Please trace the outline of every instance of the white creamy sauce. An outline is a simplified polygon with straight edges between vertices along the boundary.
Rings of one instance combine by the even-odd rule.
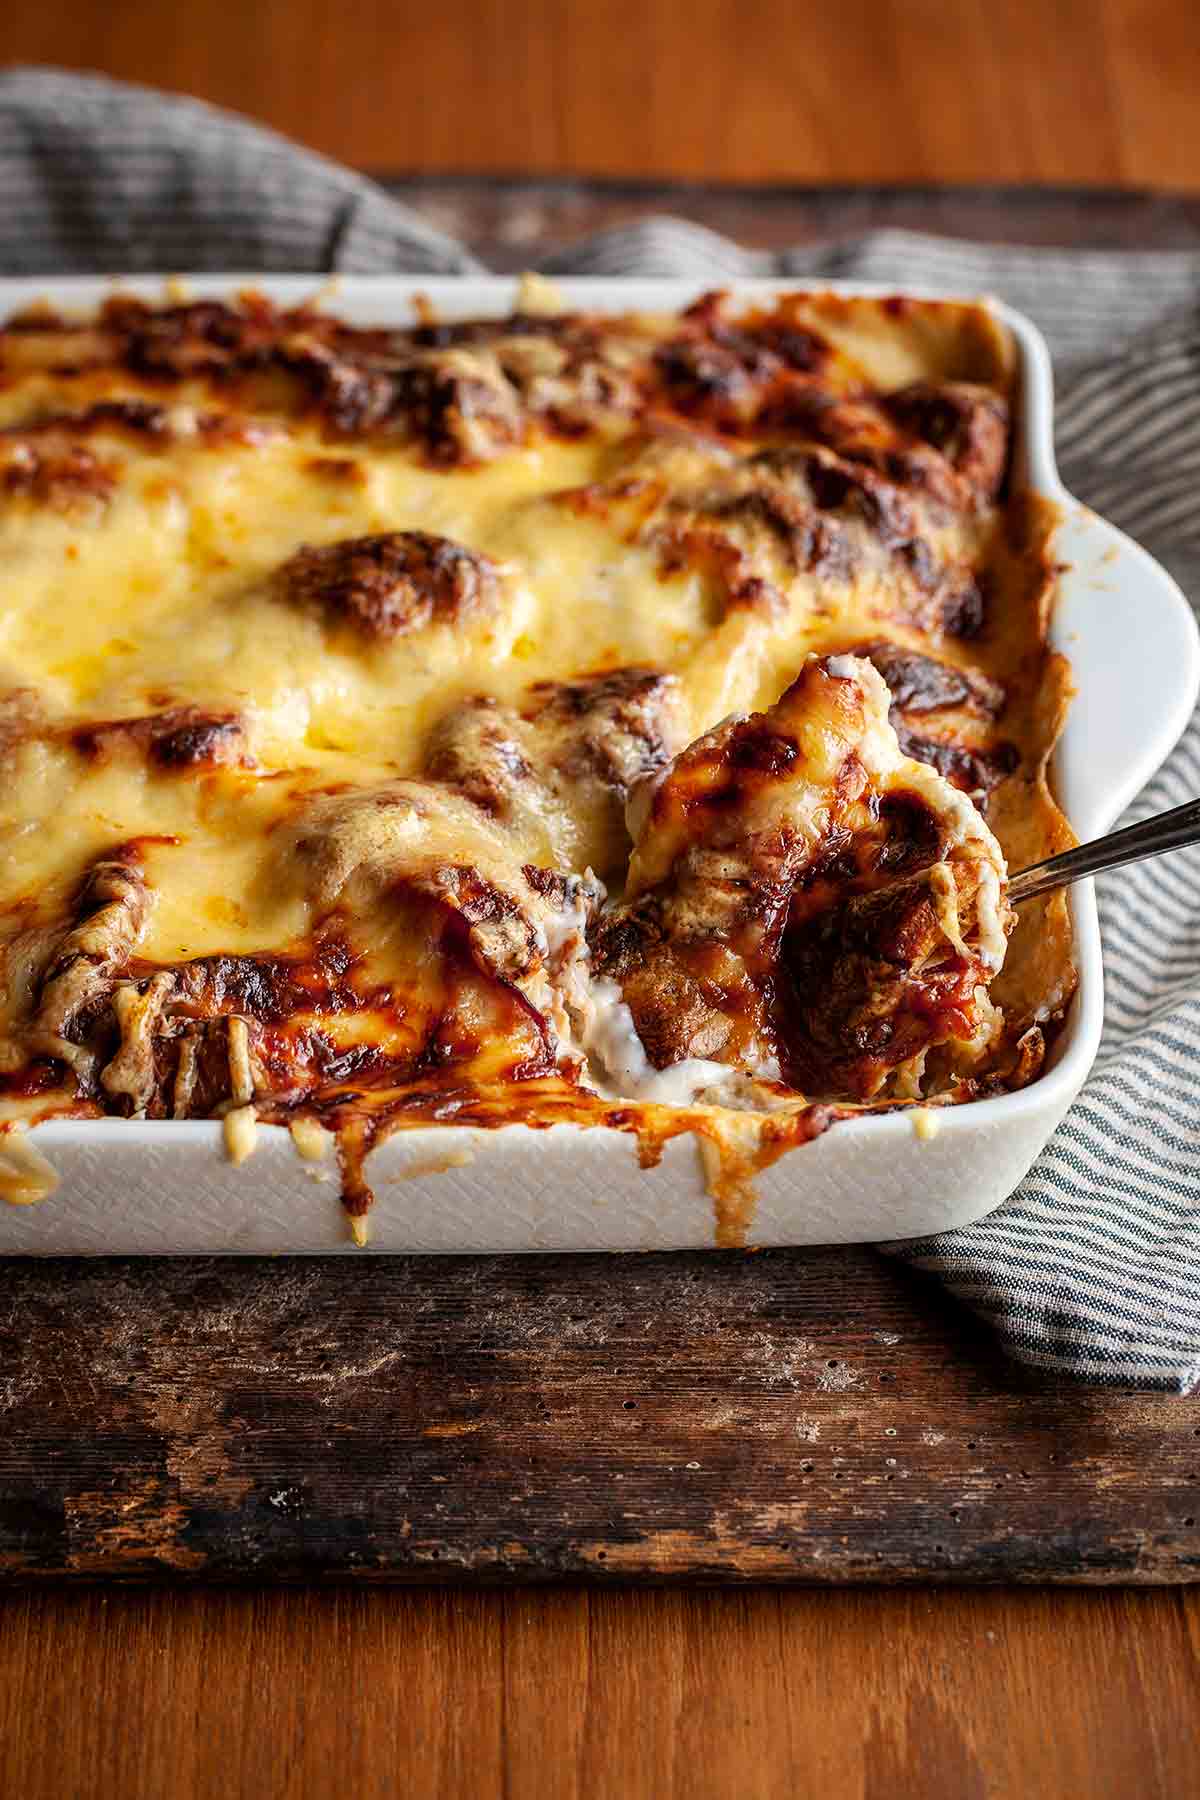
[[[581,1047],[587,1063],[587,1083],[607,1098],[655,1103],[668,1106],[688,1106],[701,1101],[739,1109],[754,1100],[752,1087],[757,1080],[778,1080],[781,1074],[774,1060],[751,1072],[709,1059],[688,1058],[660,1070],[648,1058],[629,1009],[616,982],[607,977],[597,977],[588,984],[589,1011],[581,1035]]]

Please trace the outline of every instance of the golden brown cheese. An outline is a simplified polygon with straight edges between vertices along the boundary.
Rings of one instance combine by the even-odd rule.
[[[687,748],[639,798],[625,902],[600,914],[593,929],[596,973],[619,984],[639,1042],[659,1069],[698,1058],[769,1075],[798,1090],[871,1100],[885,1093],[914,1099],[933,1075],[930,1053],[939,1059],[938,1089],[969,1079],[995,1044],[1002,1022],[986,993],[1003,962],[1013,915],[1003,902],[1004,854],[974,806],[927,764],[903,755],[888,720],[889,694],[877,670],[861,657],[812,657],[768,712],[726,722]]]
[[[442,1117],[616,1122],[653,1139],[680,1127],[610,1072],[641,1060],[659,1097],[760,1106],[771,1153],[830,1122],[828,1103],[957,1098],[1031,1078],[1074,984],[1062,899],[1024,908],[1002,971],[982,953],[978,927],[997,882],[990,827],[1013,867],[1058,849],[1070,836],[1044,784],[1068,683],[1047,645],[1049,512],[1014,489],[1009,466],[1012,348],[983,306],[795,295],[748,307],[714,294],[681,314],[609,317],[550,310],[534,294],[512,318],[354,329],[318,307],[278,310],[259,296],[156,307],[122,296],[82,323],[35,310],[0,330],[0,749],[2,760],[0,1107],[14,1120],[66,1110],[158,1116],[322,1117],[362,1151],[385,1127]],[[725,780],[758,728],[720,722],[751,713],[803,749],[779,788]],[[688,780],[710,763],[728,789],[716,838],[683,802]],[[685,891],[704,913],[703,955],[678,927]],[[857,723],[833,729],[830,694],[854,690]],[[713,1090],[703,1063],[768,1085]],[[766,839],[807,819],[804,855]],[[361,1211],[366,1189],[348,1165],[347,1192]],[[779,930],[745,937],[775,907]]]

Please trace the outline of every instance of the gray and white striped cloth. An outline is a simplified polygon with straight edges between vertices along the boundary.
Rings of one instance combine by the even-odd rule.
[[[1200,1379],[1200,849],[1108,878],[1099,890],[1110,996],[1102,1053],[1079,1101],[1026,1180],[1003,1209],[972,1228],[893,1248],[989,1318],[1013,1356],[1096,1383],[1185,1392]],[[239,269],[445,273],[478,271],[474,257],[364,179],[208,106],[54,71],[16,70],[0,76],[0,273]],[[856,278],[1002,295],[1039,321],[1055,355],[1059,380],[1058,439],[1063,475],[1075,493],[1137,537],[1191,593],[1200,596],[1200,252],[1133,253],[998,249],[895,232],[782,254],[751,251],[684,221],[659,218],[542,256],[547,272],[678,275],[709,283],[744,274]],[[1128,814],[1139,818],[1200,794],[1200,719]]]

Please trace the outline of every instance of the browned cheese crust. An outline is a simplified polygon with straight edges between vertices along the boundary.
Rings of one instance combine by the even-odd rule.
[[[647,1133],[658,1115],[595,1051],[599,998],[627,1019],[649,1071],[712,1063],[758,1082],[752,1103],[824,1127],[813,1107],[966,1099],[1033,1079],[1075,987],[1062,897],[1006,913],[1000,853],[1019,868],[1071,841],[1045,776],[1070,693],[1066,664],[1048,649],[1053,515],[1012,474],[1013,346],[983,306],[806,295],[747,305],[713,294],[680,314],[606,316],[556,309],[532,289],[511,318],[351,327],[329,306],[276,307],[260,296],[158,305],[119,295],[82,323],[36,309],[0,328],[0,554],[7,633],[0,657],[0,746],[14,848],[0,881],[4,965],[0,1097],[9,1120],[70,1111],[197,1118],[252,1104],[266,1120],[309,1112],[364,1141],[393,1123],[457,1117],[622,1123]]]

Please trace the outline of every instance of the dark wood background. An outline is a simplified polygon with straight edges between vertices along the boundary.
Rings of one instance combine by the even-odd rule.
[[[1078,1389],[1005,1364],[982,1329],[920,1280],[861,1251],[767,1257],[457,1263],[9,1265],[0,1272],[0,1733],[0,1793],[27,1796],[427,1795],[664,1796],[1188,1796],[1200,1789],[1200,1596],[1193,1586],[1200,1535],[1200,1405]],[[887,222],[1035,242],[1200,242],[1196,203],[1115,192],[1137,186],[1200,195],[1200,37],[1193,0],[844,0],[844,5],[590,0],[454,0],[419,8],[373,0],[266,0],[178,9],[136,0],[9,0],[0,56],[103,69],[241,108],[327,152],[393,177],[437,221],[470,232],[503,267],[520,266],[530,247],[666,204],[753,242],[779,243]],[[1118,1587],[945,1586],[946,1581],[1121,1583]],[[535,186],[463,183],[466,173],[538,175]],[[1010,190],[1031,180],[1106,189],[1050,195]],[[695,1579],[696,1571],[737,1591],[626,1585]],[[867,182],[896,189],[812,194],[811,185]],[[451,1585],[380,1591],[380,1575]],[[567,1587],[480,1587],[532,1575]]]
[[[1009,1363],[984,1327],[927,1281],[868,1249],[746,1254],[425,1258],[10,1261],[0,1271],[0,1327],[6,1430],[0,1453],[0,1578],[17,1579],[592,1581],[1177,1583],[1200,1577],[1200,1401],[1090,1390]]]

